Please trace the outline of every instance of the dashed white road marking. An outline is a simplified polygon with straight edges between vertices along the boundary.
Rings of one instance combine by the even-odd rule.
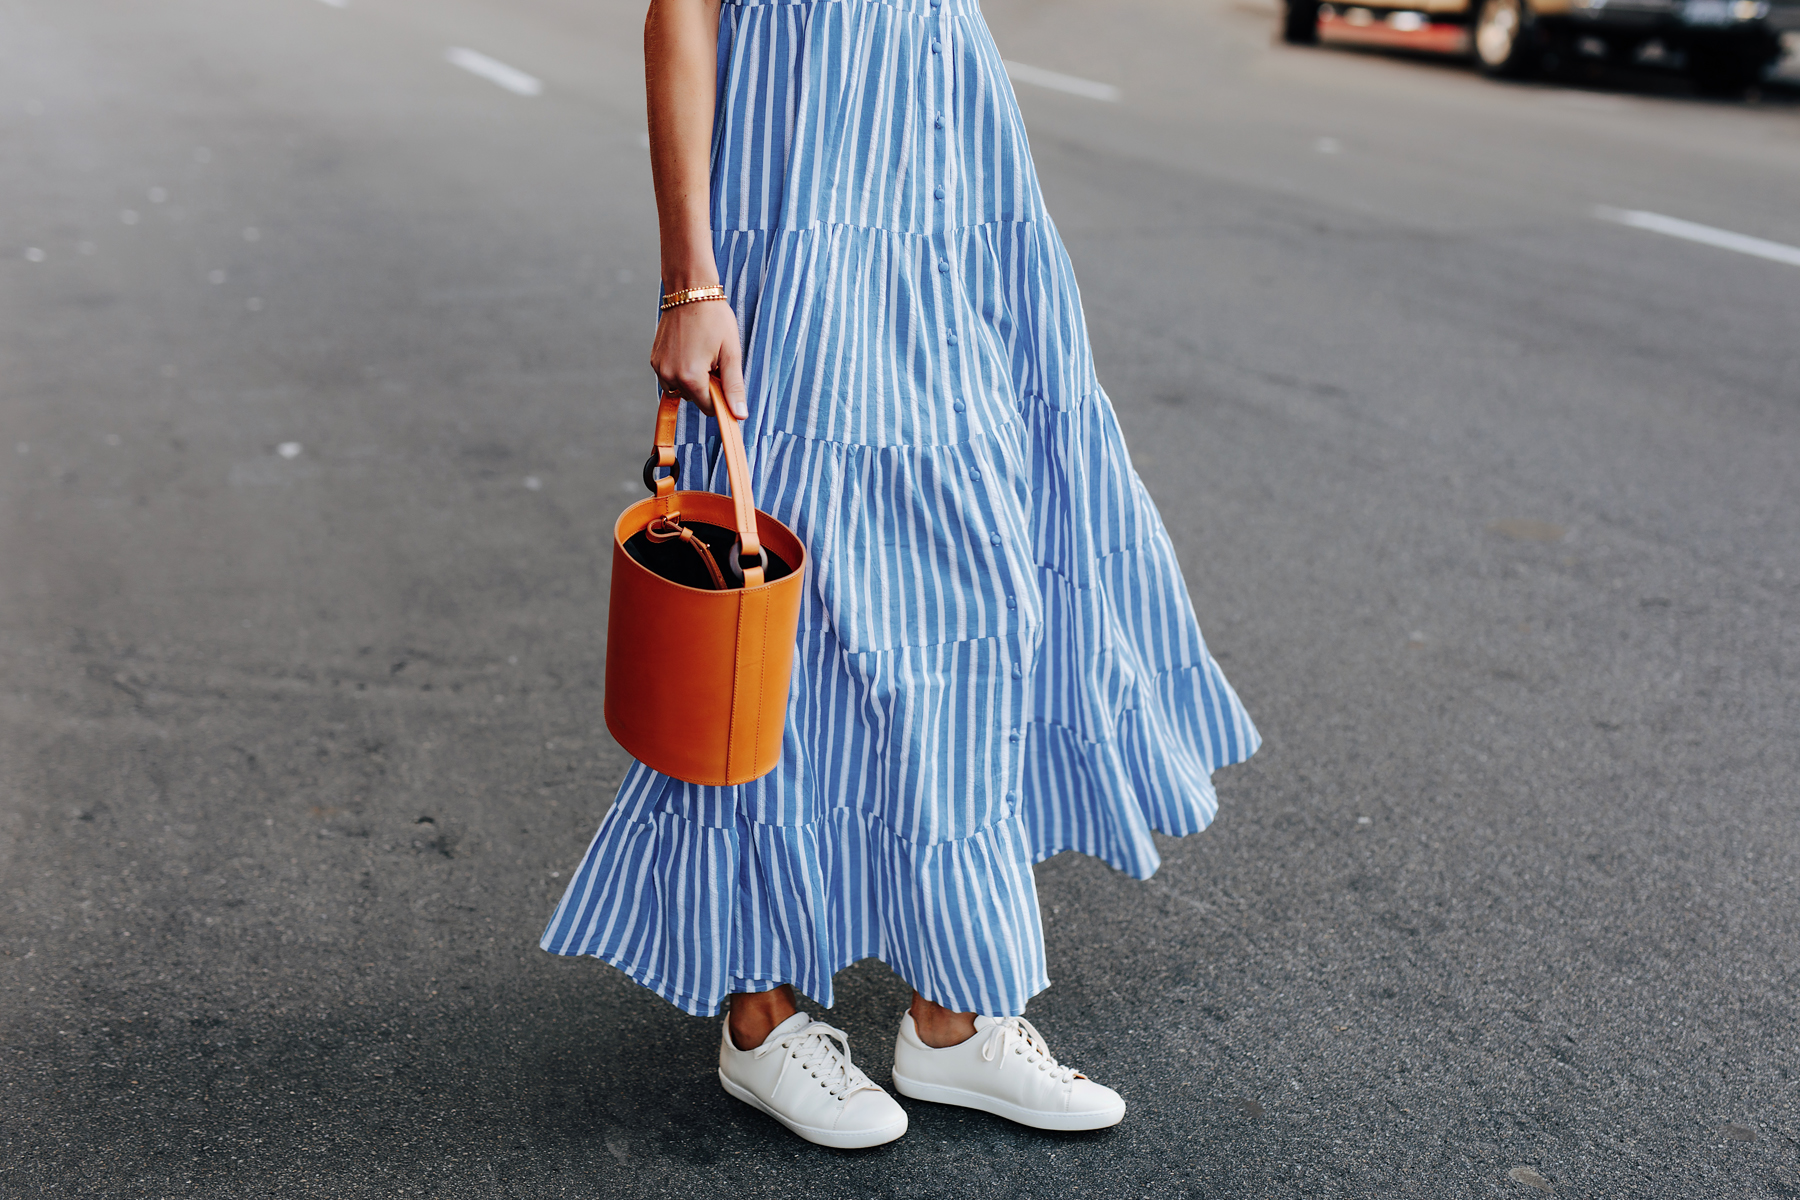
[[[446,53],[446,61],[515,94],[529,97],[541,94],[544,87],[539,79],[475,50],[462,47],[452,47]]]
[[[1113,86],[1010,60],[1004,60],[1004,65],[1011,80],[1106,102],[1118,102],[1121,98],[1120,90]]]
[[[1800,247],[1780,243],[1646,211],[1618,209],[1597,205],[1593,211],[1596,217],[1628,226],[1794,266],[1800,266]]]
[[[346,9],[349,5],[349,0],[321,0],[321,2],[331,7],[339,9]]]

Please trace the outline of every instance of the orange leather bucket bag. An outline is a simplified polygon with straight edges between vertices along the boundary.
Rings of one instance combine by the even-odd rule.
[[[715,382],[712,393],[732,494],[676,490],[678,475],[673,444],[680,400],[665,393],[658,407],[654,450],[643,471],[653,495],[626,508],[615,525],[607,643],[605,718],[608,729],[626,751],[658,772],[695,784],[724,785],[747,782],[770,772],[779,761],[802,592],[806,552],[795,534],[774,517],[755,509],[742,433]],[[677,470],[660,478],[653,473],[660,467]]]

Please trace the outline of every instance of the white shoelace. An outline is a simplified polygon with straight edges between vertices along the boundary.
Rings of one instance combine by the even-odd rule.
[[[1050,1075],[1058,1083],[1067,1084],[1080,1075],[1076,1068],[1062,1066],[1048,1050],[1043,1038],[1033,1025],[1021,1016],[998,1018],[990,1028],[980,1050],[983,1060],[991,1062],[998,1056],[1003,1070],[1009,1051],[1022,1057],[1026,1064]]]
[[[774,1042],[766,1042],[753,1051],[758,1060],[779,1049],[794,1058],[800,1067],[821,1083],[835,1099],[842,1099],[857,1091],[876,1087],[849,1058],[847,1033],[816,1020]]]

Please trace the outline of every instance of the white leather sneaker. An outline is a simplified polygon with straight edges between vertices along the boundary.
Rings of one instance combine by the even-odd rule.
[[[1021,1017],[975,1017],[976,1035],[948,1048],[931,1048],[920,1039],[910,1012],[902,1020],[895,1048],[893,1079],[897,1092],[910,1098],[979,1109],[1039,1129],[1069,1131],[1098,1129],[1120,1123],[1126,1104],[1117,1093],[1064,1066],[1050,1054],[1039,1031]]]
[[[736,1049],[726,1023],[722,1038],[719,1074],[724,1089],[732,1096],[764,1112],[809,1142],[840,1149],[867,1148],[891,1141],[903,1135],[909,1125],[905,1110],[850,1061],[847,1034],[798,1012],[776,1027],[761,1045],[747,1051]]]

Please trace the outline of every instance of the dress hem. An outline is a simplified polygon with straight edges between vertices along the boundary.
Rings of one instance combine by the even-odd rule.
[[[705,1018],[719,1017],[726,1012],[729,995],[768,992],[785,984],[794,987],[799,996],[817,1003],[822,1010],[829,1011],[835,1007],[835,996],[816,997],[806,992],[797,981],[769,979],[742,979],[733,981],[732,990],[715,1000],[706,1000],[695,994],[665,985],[662,977],[648,971],[633,968],[620,960],[623,956],[610,955],[601,951],[556,950],[541,942],[540,949],[561,958],[591,958],[608,965],[687,1015]],[[832,967],[827,978],[828,987],[837,974],[861,962],[870,960],[879,961],[911,988],[918,990],[899,970],[878,955],[865,954]],[[1027,1002],[1048,989],[1052,981],[1046,976],[1039,979],[1027,997]],[[1024,1015],[1022,1006],[1018,1013],[995,1012],[980,1014],[995,1017]]]

